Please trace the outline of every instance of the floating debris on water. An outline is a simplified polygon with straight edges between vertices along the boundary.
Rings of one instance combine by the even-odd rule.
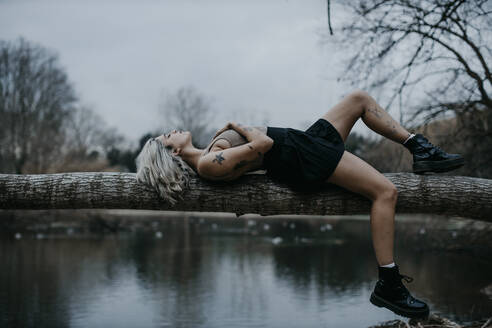
[[[322,225],[320,228],[320,229],[322,232],[332,230],[333,228],[331,224],[324,224],[326,225]]]
[[[247,224],[249,225],[247,226],[252,226],[256,225],[256,221],[252,220],[248,220]]]
[[[22,237],[21,233],[15,233],[14,237],[16,238],[14,239],[21,239]]]
[[[342,239],[336,238],[338,239],[334,239],[330,242],[333,244],[336,245],[342,245],[346,242],[344,241],[346,240]]]
[[[268,231],[270,228],[271,227],[267,224],[264,224],[263,229],[266,231]]]
[[[163,235],[162,232],[158,231],[156,232],[155,233],[155,237],[159,239],[162,238]]]
[[[290,226],[291,229],[295,229],[295,223],[291,223]]]
[[[426,232],[425,228],[421,228],[419,231],[420,234],[425,234]]]
[[[283,240],[281,237],[276,237],[272,239],[272,243],[276,245],[281,243]]]
[[[219,226],[215,223],[212,224],[212,229],[216,230],[218,227]]]

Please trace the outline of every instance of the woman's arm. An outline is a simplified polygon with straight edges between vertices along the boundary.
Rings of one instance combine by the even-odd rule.
[[[239,134],[243,136],[249,141],[251,141],[260,138],[260,139],[265,136],[265,133],[264,133],[257,129],[253,127],[248,127],[243,125],[239,123],[229,122],[222,129],[218,130],[212,140],[216,138],[218,135],[227,130],[232,129],[239,133]]]
[[[229,123],[234,130],[243,135],[249,142],[245,144],[223,150],[211,152],[200,158],[197,167],[198,174],[204,178],[212,180],[222,180],[229,181],[235,179],[253,168],[257,168],[262,163],[264,154],[273,146],[273,139],[262,133],[259,130],[233,123]]]

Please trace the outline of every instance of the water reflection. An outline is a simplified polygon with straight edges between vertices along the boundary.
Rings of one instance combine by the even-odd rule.
[[[308,236],[301,237],[299,232],[308,229],[299,223],[290,235],[283,233],[281,242],[273,243],[273,237],[282,224],[271,223],[268,230],[274,234],[257,236],[209,234],[213,227],[179,220],[158,226],[160,237],[153,232],[120,234],[90,239],[38,239],[24,235],[19,239],[1,239],[0,247],[0,326],[17,327],[31,326],[68,327],[339,327],[363,327],[399,317],[386,310],[374,307],[368,301],[377,276],[377,267],[372,249],[368,221],[346,221],[332,222],[332,229],[323,233],[323,238]],[[478,291],[492,282],[492,263],[461,254],[421,251],[406,242],[397,245],[395,254],[402,271],[415,279],[408,287],[415,295],[429,302],[432,311],[461,322],[481,319],[492,314],[492,300]],[[255,224],[260,230],[264,224]],[[282,227],[291,230],[288,224]]]

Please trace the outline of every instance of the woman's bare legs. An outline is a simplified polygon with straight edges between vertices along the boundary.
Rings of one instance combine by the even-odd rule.
[[[366,125],[372,130],[381,135],[389,139],[402,144],[411,134],[396,121],[365,91],[354,91],[345,97],[337,104],[333,107],[322,117],[330,122],[337,130],[345,142],[353,126],[360,117]]]
[[[327,181],[369,198],[372,202],[370,217],[372,240],[377,261],[379,265],[385,265],[393,262],[394,228],[394,220],[397,197],[397,190],[394,184],[383,175],[363,160],[347,151],[345,151],[333,174]],[[337,130],[345,141],[356,121],[361,118],[370,129],[398,143],[403,143],[411,134],[391,117],[366,91],[355,91],[346,96],[343,100],[332,108],[322,117],[330,122]]]

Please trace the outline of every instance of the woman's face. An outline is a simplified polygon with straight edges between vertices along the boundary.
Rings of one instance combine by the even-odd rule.
[[[158,137],[155,138],[160,141],[167,147],[171,147],[174,153],[177,149],[184,149],[190,142],[191,144],[191,133],[188,131],[180,131],[174,130],[172,131],[164,134]]]

